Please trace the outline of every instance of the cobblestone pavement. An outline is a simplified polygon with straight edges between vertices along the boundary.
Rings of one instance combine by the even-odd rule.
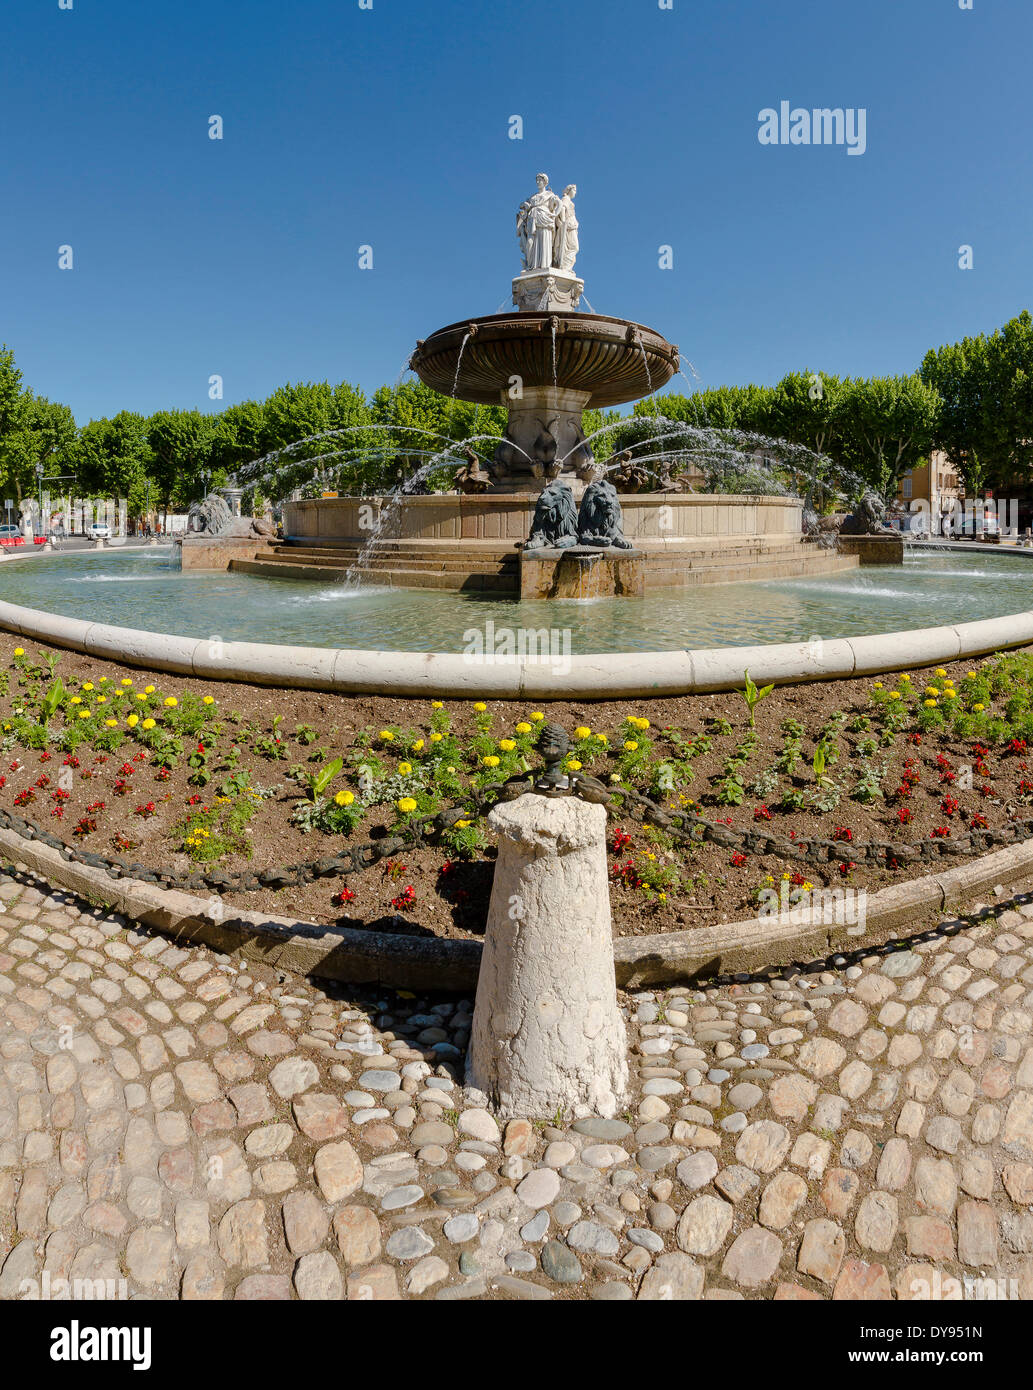
[[[322,989],[257,968],[252,974],[201,947],[181,947],[29,880],[0,876],[0,1299],[52,1296],[59,1280],[110,1280],[109,1293],[173,1299],[636,1298],[890,1299],[945,1291],[948,1279],[993,1278],[998,1296],[1033,1297],[1033,908],[836,972],[698,992],[687,988],[626,996],[635,1094],[623,1119],[512,1121],[503,1130],[461,1090],[461,1053],[469,1032],[472,1002]]]

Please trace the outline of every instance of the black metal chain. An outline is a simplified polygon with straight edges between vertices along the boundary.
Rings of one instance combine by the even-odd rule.
[[[465,804],[453,806],[413,824],[411,837],[388,836],[351,847],[343,853],[263,870],[231,870],[219,868],[181,872],[171,869],[156,869],[120,856],[107,856],[69,844],[33,822],[0,807],[0,827],[53,848],[65,859],[104,871],[112,878],[128,878],[190,892],[235,893],[302,886],[313,881],[361,872],[405,850],[409,843],[434,843],[459,820],[483,818],[500,799],[510,799],[536,786],[529,775],[471,793]],[[619,797],[628,812],[641,822],[659,828],[679,842],[693,846],[706,842],[761,857],[768,856],[815,865],[848,861],[893,868],[980,853],[1024,841],[1033,834],[1033,818],[1018,819],[1001,829],[970,830],[963,836],[911,842],[877,841],[857,843],[806,836],[787,838],[757,829],[740,829],[666,809],[649,797],[624,786],[612,789],[605,799],[612,810],[612,797]],[[595,779],[571,777],[569,794],[597,802],[604,801]]]

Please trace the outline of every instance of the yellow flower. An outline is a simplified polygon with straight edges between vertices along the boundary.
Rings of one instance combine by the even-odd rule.
[[[539,722],[543,721],[545,717],[543,713],[539,711],[531,712],[530,719],[535,722]]]
[[[516,747],[515,741],[510,739],[502,739],[499,743],[499,748],[506,752],[513,751]]]
[[[568,759],[566,766],[570,771],[577,771],[581,770],[582,766],[581,762],[576,759]]]
[[[499,757],[493,755],[489,755],[482,758],[483,765],[493,768],[499,765],[500,761]]]
[[[423,750],[424,746],[424,740],[421,738],[414,741],[412,745],[413,750],[418,752]]]
[[[953,700],[957,698],[956,690],[951,689],[946,689],[942,697],[946,700]]]
[[[81,688],[85,691],[91,691],[95,688],[92,682],[85,682]]]
[[[134,728],[139,721],[139,716],[135,714],[131,714],[126,721],[129,728]]]
[[[123,678],[120,683],[124,687],[130,687],[134,684],[131,678]]]
[[[107,699],[106,695],[101,694],[97,696],[97,703],[99,704],[106,703]]]
[[[580,726],[575,729],[575,736],[579,739],[587,739],[591,734],[591,729],[586,726]]]
[[[618,773],[612,773],[609,778],[610,784],[616,784],[620,783],[622,779]]]
[[[943,678],[947,676],[946,670],[942,668],[937,668],[934,673],[937,678]]]
[[[346,806],[351,805],[354,801],[354,796],[351,791],[341,790],[334,797],[335,804],[339,806]]]
[[[81,697],[77,695],[71,697],[70,703],[74,705],[77,704],[81,704]]]
[[[598,733],[594,735],[594,736],[597,741],[603,744],[608,743],[608,736],[604,733]]]
[[[107,727],[113,728],[118,726],[118,721],[115,719],[108,719],[104,721],[106,726]]]
[[[474,702],[473,708],[477,713],[485,712],[487,707],[484,702]]]
[[[884,688],[882,682],[875,682],[873,686],[874,689],[880,690]]]
[[[78,712],[78,718],[83,719],[90,718],[91,712],[87,707],[87,709],[83,709]]]
[[[456,828],[461,829],[467,829],[471,824],[471,820],[465,820],[456,821]]]
[[[925,695],[929,697],[935,697],[939,696],[940,692],[939,688],[932,686],[928,686],[925,690]]]
[[[983,712],[985,709],[985,705],[981,703],[977,703],[973,705],[973,710],[976,712]]]
[[[911,676],[907,673],[903,673],[900,678],[901,683],[911,683]]]
[[[19,646],[14,649],[14,656],[17,657],[23,656],[25,653],[23,648]]]
[[[623,746],[626,751],[636,751],[638,748],[638,742],[634,740],[626,740]]]
[[[532,726],[525,721],[516,723],[515,730],[518,734],[525,735],[532,731]]]
[[[214,704],[214,697],[207,695],[203,698],[202,703],[207,706]]]
[[[401,775],[405,776],[410,774],[412,771],[412,767],[410,763],[406,762],[400,762],[397,768],[397,772]]]
[[[165,707],[172,708],[178,706],[178,699],[173,696],[166,697],[163,703]]]
[[[136,699],[141,702],[146,702],[148,698],[146,694],[141,692],[137,692],[135,696]]]
[[[105,676],[100,678],[99,683],[102,684],[108,683],[109,678]]]
[[[155,690],[155,685],[151,684],[144,687],[146,694],[152,694]]]
[[[890,692],[889,699],[892,700],[899,700],[902,698],[901,693],[897,691]]]
[[[453,766],[446,767],[446,773],[451,774],[455,774],[457,769]]]
[[[432,709],[439,709],[443,708],[443,702],[439,700],[431,701]]]
[[[403,797],[397,801],[397,808],[404,814],[409,814],[417,809],[417,804],[416,800],[410,797]]]
[[[386,729],[379,732],[380,741],[389,742],[394,739],[394,735],[392,731]]]
[[[639,717],[633,720],[637,728],[644,731],[650,727],[650,721],[646,718]]]
[[[923,703],[925,708],[935,708],[937,705],[937,700],[933,698],[927,698]]]
[[[442,733],[436,732],[430,733],[430,739],[432,743],[436,743],[442,741],[443,737]]]
[[[148,718],[143,721],[142,728],[146,730],[154,728],[157,722],[152,718]]]

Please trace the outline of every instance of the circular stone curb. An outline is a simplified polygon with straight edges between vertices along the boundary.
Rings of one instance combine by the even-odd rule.
[[[89,901],[101,903],[172,938],[204,944],[220,952],[300,974],[355,984],[372,983],[401,988],[469,991],[475,987],[481,959],[481,942],[383,933],[352,928],[328,928],[287,918],[225,906],[217,896],[206,899],[130,879],[113,879],[105,871],[65,860],[56,849],[0,828],[0,848],[15,865]],[[882,889],[866,899],[865,923],[861,931],[836,917],[835,911],[796,911],[679,932],[614,939],[616,984],[623,989],[686,982],[792,962],[898,939],[900,931],[1033,873],[1032,839],[980,857],[960,867]]]
[[[0,601],[0,629],[120,663],[212,679],[360,694],[518,699],[604,699],[710,693],[742,688],[746,668],[756,683],[786,684],[846,678],[945,663],[1033,642],[1033,611],[954,625],[809,642],[657,652],[597,653],[566,658],[467,659],[463,654],[308,647],[190,638],[84,621]]]

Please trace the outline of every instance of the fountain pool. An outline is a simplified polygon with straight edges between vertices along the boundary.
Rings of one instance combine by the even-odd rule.
[[[829,639],[1001,617],[1033,608],[1033,568],[1028,558],[1004,554],[909,551],[903,567],[857,570],[814,578],[737,583],[661,592],[635,599],[519,601],[440,591],[359,588],[230,572],[180,571],[173,547],[36,556],[0,564],[0,600],[77,619],[180,636],[315,647],[424,652],[463,652],[465,632],[493,621],[497,629],[543,628],[569,630],[572,654],[679,650]]]

